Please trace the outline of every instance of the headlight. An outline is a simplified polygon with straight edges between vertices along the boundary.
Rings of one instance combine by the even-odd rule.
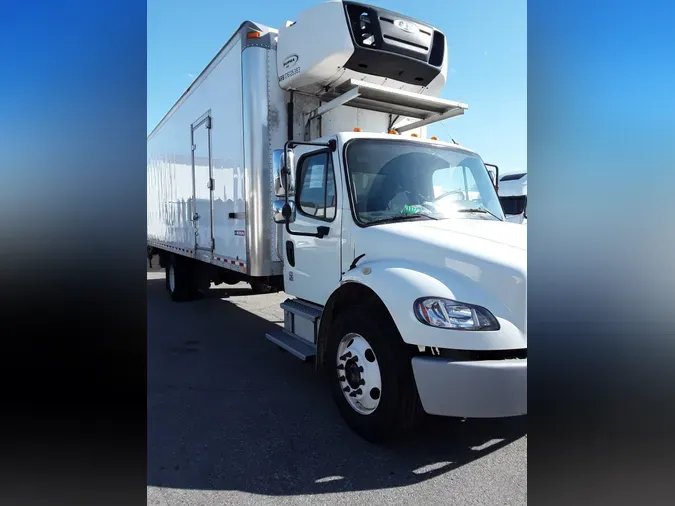
[[[479,330],[484,331],[499,330],[500,326],[496,318],[485,308],[474,305],[437,297],[429,297],[416,300],[414,304],[414,312],[419,321],[430,326],[458,330]]]

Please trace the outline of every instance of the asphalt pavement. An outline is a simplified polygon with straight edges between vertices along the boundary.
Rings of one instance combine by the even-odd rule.
[[[311,504],[342,505],[526,505],[527,479],[527,439],[526,418],[491,421],[464,421],[430,417],[422,429],[408,439],[381,447],[366,442],[350,431],[342,421],[323,382],[310,364],[301,362],[266,340],[264,333],[284,323],[280,304],[285,294],[253,295],[247,284],[213,287],[202,300],[178,304],[171,302],[165,290],[164,271],[155,269],[147,273],[148,366],[147,501],[149,505],[226,505]]]

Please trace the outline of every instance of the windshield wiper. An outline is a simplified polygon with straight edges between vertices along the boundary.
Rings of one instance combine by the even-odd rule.
[[[430,215],[420,213],[418,214],[407,214],[395,216],[381,220],[378,220],[370,223],[375,224],[380,224],[391,223],[410,220],[410,219],[421,218],[425,218],[433,220],[437,220],[439,219]]]
[[[458,209],[457,212],[474,213],[485,213],[490,215],[500,221],[504,221],[497,216],[491,212],[486,208],[483,206],[479,206],[481,207],[474,208],[470,208]]]

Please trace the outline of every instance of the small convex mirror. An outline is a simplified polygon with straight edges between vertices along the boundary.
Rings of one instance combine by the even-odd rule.
[[[273,214],[274,222],[278,224],[284,224],[287,220],[289,223],[293,223],[295,219],[295,207],[293,201],[289,201],[287,209],[286,204],[284,199],[278,199],[273,202]],[[290,220],[283,214],[285,213],[289,214]]]

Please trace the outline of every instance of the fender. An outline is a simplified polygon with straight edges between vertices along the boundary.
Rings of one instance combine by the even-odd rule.
[[[339,286],[330,297],[325,307],[326,321],[322,316],[321,336],[332,318],[332,308],[341,291],[353,284],[360,285],[377,296],[387,309],[401,335],[404,342],[413,345],[421,345],[448,349],[479,350],[518,349],[526,347],[526,335],[512,323],[512,310],[494,295],[486,292],[481,284],[471,278],[471,271],[464,266],[464,273],[451,269],[439,269],[417,262],[397,260],[375,260],[360,263],[344,275]],[[436,328],[425,325],[418,321],[413,312],[413,304],[416,299],[424,296],[436,296],[480,305],[490,310],[500,323],[500,329],[496,331],[465,331]]]

